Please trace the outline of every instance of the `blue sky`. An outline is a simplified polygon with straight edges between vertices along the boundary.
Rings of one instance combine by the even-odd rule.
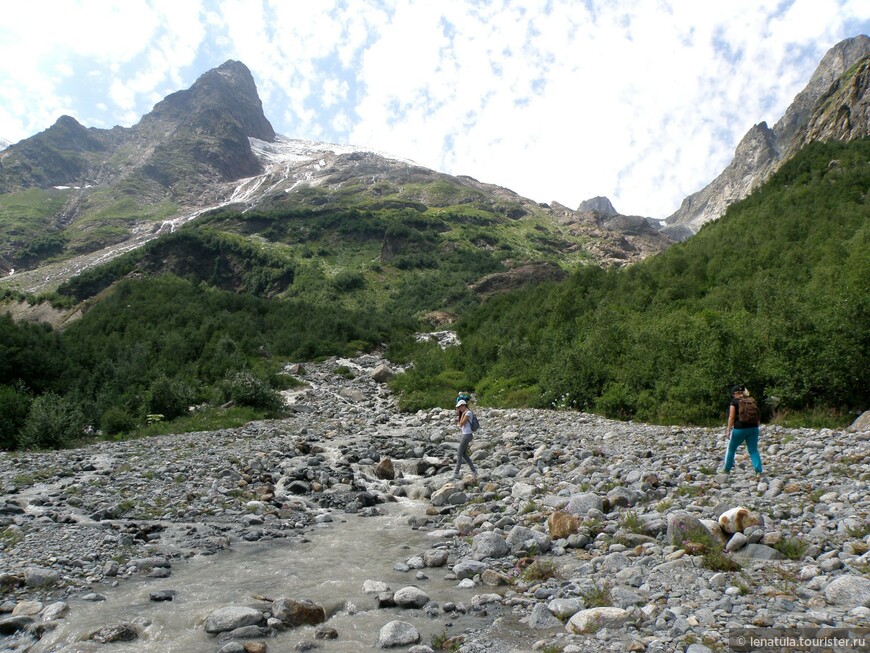
[[[870,32],[870,3],[866,0],[633,0],[466,1],[430,0],[33,0],[4,3],[0,37],[0,138],[15,142],[49,127],[60,115],[70,114],[89,127],[131,126],[167,94],[190,86],[199,75],[231,58],[242,61],[251,69],[268,117],[279,134],[381,150],[449,174],[464,174],[511,189],[533,200],[575,206],[592,196],[607,195],[620,212],[663,218],[677,209],[683,197],[702,188],[728,164],[740,139],[752,125],[763,120],[772,126],[807,82],[826,51],[842,39]]]

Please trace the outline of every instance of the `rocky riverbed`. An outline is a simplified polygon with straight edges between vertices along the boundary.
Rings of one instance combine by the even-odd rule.
[[[201,638],[201,651],[342,650],[342,627],[362,611],[380,616],[368,646],[427,652],[439,645],[465,651],[630,651],[707,653],[727,650],[729,635],[742,628],[844,628],[856,633],[870,625],[870,425],[866,416],[846,431],[762,427],[761,446],[766,473],[757,477],[743,452],[730,475],[718,473],[725,446],[723,430],[624,423],[575,412],[478,409],[482,425],[471,447],[480,475],[451,479],[457,439],[450,408],[402,415],[383,382],[390,372],[376,356],[303,365],[306,386],[286,397],[293,411],[287,419],[252,423],[240,429],[159,437],[56,452],[0,453],[0,651],[168,650],[146,647],[151,626],[146,618],[107,623],[50,649],[41,647],[57,629],[68,629],[86,602],[112,602],[126,583],[165,580],[192,561],[251,544],[299,545],[324,526],[341,538],[343,518],[369,518],[373,532],[399,505],[409,540],[420,543],[399,558],[371,555],[365,562],[366,580],[347,601],[325,606],[313,590],[306,595],[252,596],[243,603],[215,594],[204,622],[188,624]],[[184,587],[151,595],[154,602],[183,599]],[[286,633],[305,633],[291,644]]]

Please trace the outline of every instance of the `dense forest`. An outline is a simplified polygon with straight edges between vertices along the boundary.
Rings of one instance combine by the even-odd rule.
[[[766,184],[687,241],[627,269],[605,271],[589,266],[562,283],[543,285],[495,298],[465,316],[458,327],[463,345],[452,352],[422,346],[415,354],[415,369],[396,383],[409,410],[448,400],[456,386],[475,390],[481,403],[496,406],[562,407],[596,412],[612,417],[662,423],[710,423],[721,420],[729,386],[739,382],[764,399],[768,415],[802,414],[805,420],[846,421],[870,404],[870,141],[809,145]]]
[[[494,296],[480,304],[467,285],[486,271],[499,269],[498,257],[512,255],[509,247],[469,260],[470,248],[461,241],[443,247],[450,220],[417,219],[410,227],[404,214],[347,211],[330,232],[318,212],[233,214],[222,213],[81,276],[60,288],[53,301],[70,306],[86,302],[85,316],[62,331],[0,317],[0,448],[57,447],[76,441],[87,427],[108,436],[213,429],[281,413],[279,390],[301,381],[283,373],[286,363],[371,350],[386,344],[393,360],[413,361],[413,368],[393,382],[405,410],[449,404],[458,389],[473,390],[483,405],[552,407],[590,411],[617,418],[662,423],[706,424],[721,420],[729,386],[743,382],[764,401],[768,419],[788,417],[827,424],[843,423],[870,405],[870,139],[855,142],[809,145],[763,186],[689,240],[628,268],[609,271],[585,264],[564,282],[541,284]],[[457,326],[463,345],[445,350],[412,341],[422,312],[447,307],[463,316]],[[357,267],[329,273],[335,246],[344,248],[346,261],[360,242],[367,248]],[[389,265],[372,261],[388,244],[396,250]],[[256,247],[242,237],[250,229],[264,235]],[[352,238],[335,240],[334,234],[350,229]]]

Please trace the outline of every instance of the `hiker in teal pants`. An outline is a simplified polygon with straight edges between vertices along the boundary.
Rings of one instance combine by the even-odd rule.
[[[729,473],[734,464],[735,455],[738,447],[745,442],[748,450],[753,467],[758,474],[762,474],[763,470],[760,454],[758,450],[759,430],[759,424],[757,406],[752,421],[744,422],[740,420],[740,403],[749,398],[749,391],[740,386],[734,386],[731,390],[732,398],[729,407],[729,413],[726,434],[728,438],[728,446],[723,471]]]

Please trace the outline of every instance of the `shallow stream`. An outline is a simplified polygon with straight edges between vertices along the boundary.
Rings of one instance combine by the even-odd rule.
[[[223,645],[204,631],[204,622],[209,613],[218,608],[235,605],[269,609],[269,604],[254,597],[309,599],[324,606],[330,616],[326,624],[339,632],[337,640],[317,640],[318,651],[341,653],[374,649],[381,627],[395,618],[412,623],[421,634],[421,643],[430,644],[434,635],[457,635],[469,628],[481,628],[493,618],[473,614],[442,613],[436,618],[429,617],[424,610],[376,609],[376,596],[362,593],[364,580],[384,581],[394,591],[411,584],[419,587],[441,606],[447,601],[469,605],[472,597],[483,589],[460,589],[456,580],[446,580],[447,567],[422,570],[429,578],[418,580],[415,569],[405,573],[394,569],[393,565],[430,549],[435,542],[425,531],[412,530],[407,517],[423,512],[423,504],[408,501],[382,506],[385,516],[367,517],[334,512],[334,522],[306,531],[306,541],[273,541],[266,543],[238,543],[217,555],[196,557],[173,564],[171,576],[165,579],[131,579],[122,581],[117,588],[94,588],[108,598],[100,602],[70,601],[71,611],[56,630],[48,633],[29,650],[42,653],[82,653],[100,650],[104,646],[84,640],[103,626],[125,622],[144,623],[137,641],[109,645],[113,653],[165,653],[175,651],[189,653],[214,653]],[[266,641],[270,651],[292,651],[302,641],[315,641],[315,626],[287,630]],[[178,593],[171,602],[151,602],[150,593],[163,590],[174,590]]]

